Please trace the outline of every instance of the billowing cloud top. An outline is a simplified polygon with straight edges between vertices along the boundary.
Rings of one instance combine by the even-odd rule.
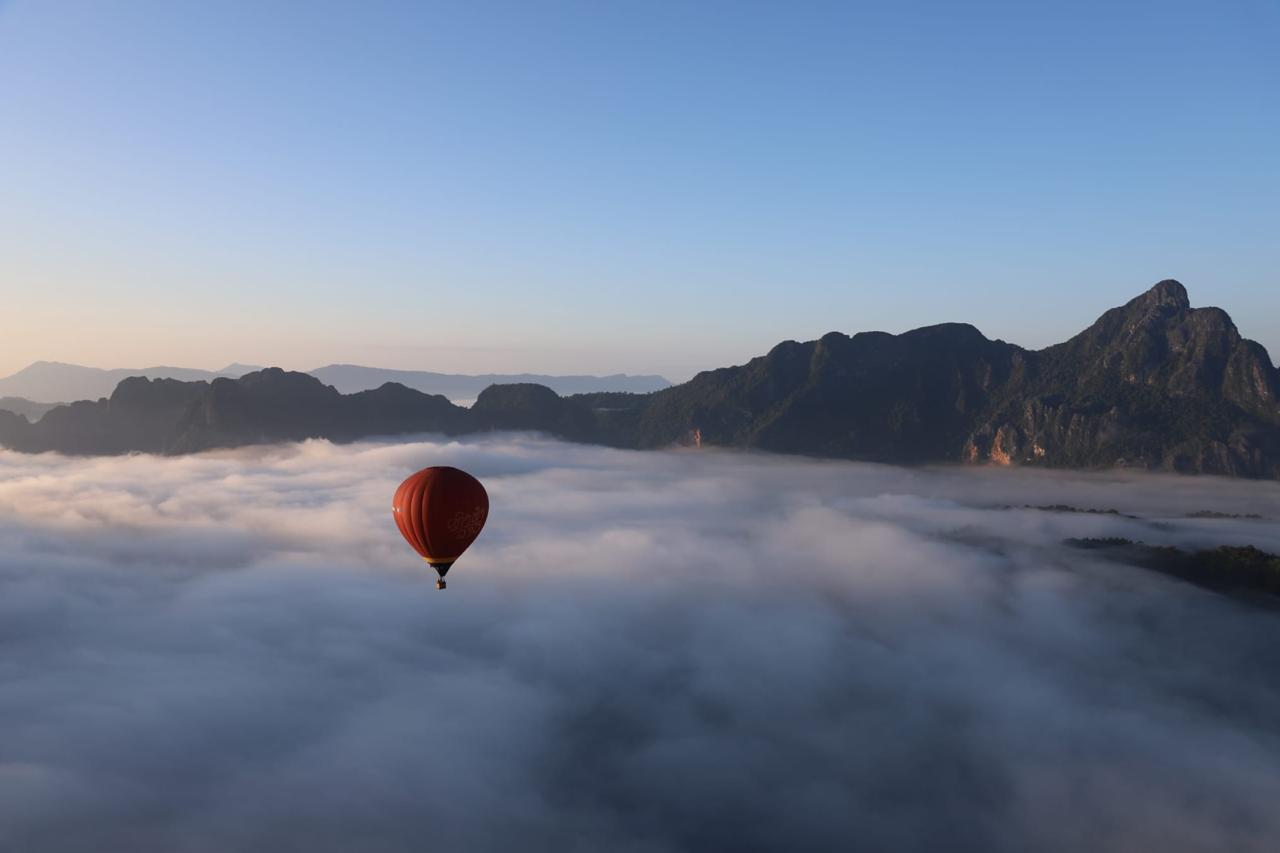
[[[1250,544],[1280,552],[1280,533],[1271,521],[1184,518],[1199,509],[1280,517],[1280,487],[1273,483],[987,470],[918,470],[711,452],[633,454],[515,437],[476,442],[333,445],[323,442],[167,459],[142,456],[90,459],[0,454],[0,850],[176,851],[835,850],[1272,850],[1280,846],[1280,682],[1275,664],[1280,615],[1061,546],[1067,536],[1119,536],[1178,545]],[[490,524],[441,592],[393,527],[389,499],[400,478],[426,464],[458,465],[484,480],[492,500]],[[1007,508],[1058,503],[1133,513],[1141,518]]]

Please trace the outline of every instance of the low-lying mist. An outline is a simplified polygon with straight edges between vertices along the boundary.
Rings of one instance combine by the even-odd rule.
[[[631,453],[510,436],[475,442],[333,445],[323,442],[182,457],[69,458],[0,453],[0,849],[28,851],[328,851],[1277,850],[1280,841],[1280,614],[1061,545],[1064,538],[1117,536],[1185,547],[1246,543],[1280,553],[1280,484],[1191,478],[964,469],[920,470],[713,452]],[[484,480],[493,503],[487,528],[437,593],[430,572],[399,537],[388,509],[401,478],[428,464],[456,464]],[[1137,516],[1036,511],[1026,504],[1111,509]],[[1266,517],[1187,519],[1200,510]]]

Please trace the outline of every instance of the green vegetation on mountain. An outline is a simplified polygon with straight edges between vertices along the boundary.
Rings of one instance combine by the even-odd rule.
[[[1215,591],[1264,593],[1280,597],[1280,557],[1251,546],[1221,546],[1216,548],[1190,551],[1168,546],[1156,546],[1117,537],[1070,539],[1065,544],[1082,549],[1096,551],[1118,561],[1161,572]]]

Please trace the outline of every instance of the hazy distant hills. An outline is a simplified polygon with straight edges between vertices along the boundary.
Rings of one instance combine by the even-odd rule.
[[[0,410],[6,410],[23,416],[32,421],[38,420],[49,410],[63,404],[59,403],[47,403],[37,402],[19,397],[0,397]]]
[[[497,374],[471,375],[435,373],[426,371],[394,370],[334,363],[309,373],[344,394],[375,389],[388,382],[395,382],[423,393],[443,395],[455,401],[472,401],[487,387],[494,384],[533,382],[547,386],[561,394],[614,391],[640,393],[653,391],[671,386],[666,379],[657,375],[560,376],[533,374],[501,375]],[[8,377],[0,378],[0,397],[21,398],[28,402],[96,400],[110,396],[121,380],[137,376],[153,379],[174,379],[182,381],[209,381],[221,377],[235,378],[262,370],[262,367],[235,363],[217,371],[162,366],[138,369],[102,369],[41,360]]]
[[[0,443],[13,449],[27,451],[54,450],[67,453],[88,454],[114,454],[136,451],[163,452],[171,443],[176,425],[187,411],[203,397],[210,387],[205,381],[186,382],[174,379],[149,379],[142,377],[129,377],[120,382],[109,398],[95,401],[79,401],[51,409],[35,424],[18,415],[0,409]],[[236,380],[220,379],[222,383]]]
[[[1192,309],[1182,284],[1168,279],[1123,305],[1064,343],[1037,352],[986,337],[969,324],[943,324],[894,335],[874,331],[849,336],[834,332],[808,343],[785,342],[744,365],[703,372],[686,383],[647,393],[598,392],[563,396],[537,383],[494,384],[480,393],[470,410],[395,382],[348,395],[307,374],[268,369],[240,377],[194,382],[126,380],[105,400],[53,409],[38,424],[0,410],[0,444],[19,450],[106,453],[136,450],[171,453],[315,437],[345,441],[367,436],[425,432],[462,433],[499,429],[538,430],[570,440],[649,449],[677,444],[735,447],[899,463],[991,463],[1093,468],[1128,467],[1270,478],[1280,477],[1280,374],[1261,345],[1241,337],[1227,314],[1216,308]]]
[[[120,381],[137,376],[155,379],[173,379],[183,381],[209,380],[222,376],[237,377],[262,368],[257,366],[232,364],[218,371],[160,366],[136,369],[132,368],[102,369],[49,361],[38,361],[14,374],[0,379],[0,396],[12,396],[40,402],[94,400],[110,396]]]
[[[661,376],[617,374],[603,376],[577,375],[559,376],[535,374],[492,374],[470,375],[437,373],[425,371],[394,370],[345,364],[334,364],[308,371],[312,375],[344,394],[375,389],[390,381],[424,393],[442,395],[454,401],[474,401],[485,388],[497,384],[531,383],[543,385],[562,395],[597,392],[617,392],[646,393],[669,387],[671,383]]]

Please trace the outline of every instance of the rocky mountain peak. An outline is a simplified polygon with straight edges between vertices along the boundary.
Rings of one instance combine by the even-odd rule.
[[[234,378],[227,377],[214,380],[214,383],[225,388],[232,387],[254,393],[270,393],[315,394],[332,395],[338,393],[310,374],[294,371],[287,371],[277,367],[269,367]]]
[[[201,395],[208,386],[204,381],[188,382],[172,379],[150,379],[141,375],[121,380],[109,399],[111,407],[117,411],[140,410],[180,410]]]
[[[1130,302],[1128,306],[1155,307],[1165,307],[1177,310],[1186,310],[1190,308],[1189,296],[1187,290],[1179,281],[1172,279],[1166,279],[1159,282],[1147,291]]]

